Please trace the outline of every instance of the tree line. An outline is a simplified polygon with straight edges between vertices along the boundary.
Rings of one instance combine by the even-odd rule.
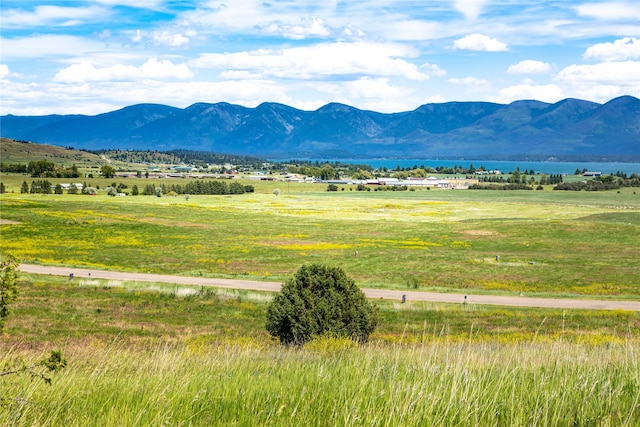
[[[31,161],[27,164],[22,164],[18,163],[14,164],[8,164],[0,161],[0,172],[11,173],[29,173],[32,177],[49,178],[76,178],[81,176],[76,165],[75,164],[70,167],[59,166],[52,162],[45,160],[39,160],[37,161]]]
[[[181,184],[163,184],[156,186],[153,184],[148,184],[140,191],[137,185],[133,185],[131,194],[136,195],[140,194],[145,195],[154,195],[159,196],[171,194],[198,195],[214,195],[237,194],[251,193],[255,191],[254,185],[245,185],[236,181],[229,183],[222,180],[196,180],[183,185]]]

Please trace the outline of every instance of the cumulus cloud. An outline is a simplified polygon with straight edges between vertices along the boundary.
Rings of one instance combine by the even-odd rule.
[[[607,62],[590,65],[571,65],[561,70],[555,78],[557,80],[569,84],[611,84],[634,87],[640,86],[640,62],[636,61],[626,61],[624,62]]]
[[[623,62],[608,62],[590,65],[580,64],[571,65],[561,70],[554,78],[554,83],[542,85],[537,85],[529,81],[519,85],[511,86],[501,89],[498,96],[492,99],[492,101],[506,103],[521,99],[534,99],[546,102],[555,102],[569,97],[573,97],[598,102],[606,102],[615,97],[625,95],[640,96],[640,62],[630,61]]]
[[[505,51],[509,50],[506,44],[494,38],[491,38],[485,35],[479,34],[471,34],[454,41],[453,45],[454,49],[464,50],[483,51],[492,52]]]
[[[588,59],[592,59],[608,61],[612,61],[630,59],[640,58],[640,40],[635,38],[626,37],[613,42],[599,43],[588,48],[583,55],[583,58]]]
[[[549,73],[552,69],[551,64],[540,61],[534,60],[523,60],[516,64],[510,65],[506,71],[510,74],[536,74]]]
[[[367,43],[328,43],[304,47],[281,49],[262,49],[251,51],[219,54],[215,53],[205,54],[190,62],[192,67],[240,71],[244,71],[267,78],[318,80],[341,77],[351,80],[366,76],[396,76],[414,80],[427,80],[429,75],[420,71],[416,65],[399,58],[414,55],[413,50],[403,45]]]
[[[136,81],[144,79],[186,79],[194,76],[186,64],[174,64],[169,61],[152,58],[139,67],[128,65],[118,64],[113,66],[97,68],[90,62],[84,61],[70,66],[59,71],[54,78],[54,82],[65,83],[100,82],[127,81]]]

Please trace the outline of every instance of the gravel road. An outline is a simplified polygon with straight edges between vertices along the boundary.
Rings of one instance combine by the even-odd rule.
[[[612,310],[625,310],[640,311],[640,301],[599,300],[585,299],[560,299],[517,296],[477,295],[471,294],[441,293],[381,289],[361,288],[368,298],[377,299],[402,300],[403,294],[407,301],[424,301],[454,303],[480,304],[510,306],[579,309]],[[260,291],[278,292],[281,287],[281,283],[230,279],[223,279],[123,272],[75,268],[46,266],[27,264],[20,264],[19,271],[36,274],[68,276],[73,273],[74,278],[88,278],[143,282],[151,282],[192,285]]]

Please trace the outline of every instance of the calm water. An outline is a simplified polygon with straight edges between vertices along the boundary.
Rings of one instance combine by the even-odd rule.
[[[620,171],[629,175],[633,173],[640,174],[640,163],[630,163],[612,162],[608,163],[588,162],[540,162],[518,161],[497,161],[475,160],[436,160],[414,159],[403,160],[367,159],[308,159],[312,161],[325,161],[355,164],[366,164],[376,168],[388,167],[386,169],[394,169],[398,166],[411,169],[414,165],[434,168],[438,166],[451,167],[456,165],[468,168],[472,164],[477,169],[481,166],[488,170],[499,170],[504,173],[512,172],[519,167],[520,171],[533,170],[537,173],[556,174],[573,174],[577,169],[610,174]]]

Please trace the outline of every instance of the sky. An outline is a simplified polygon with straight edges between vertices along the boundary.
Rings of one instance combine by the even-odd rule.
[[[253,108],[264,102],[276,102],[311,111],[333,101],[364,109],[388,113],[413,110],[423,104],[457,101],[488,101],[506,104],[523,98],[553,103],[569,97],[603,103],[622,95],[640,96],[640,0],[600,1],[541,0],[454,0],[448,1],[322,0],[88,0],[82,1],[0,0],[0,115],[98,114],[141,103],[157,103],[183,108],[198,102],[227,102]]]

